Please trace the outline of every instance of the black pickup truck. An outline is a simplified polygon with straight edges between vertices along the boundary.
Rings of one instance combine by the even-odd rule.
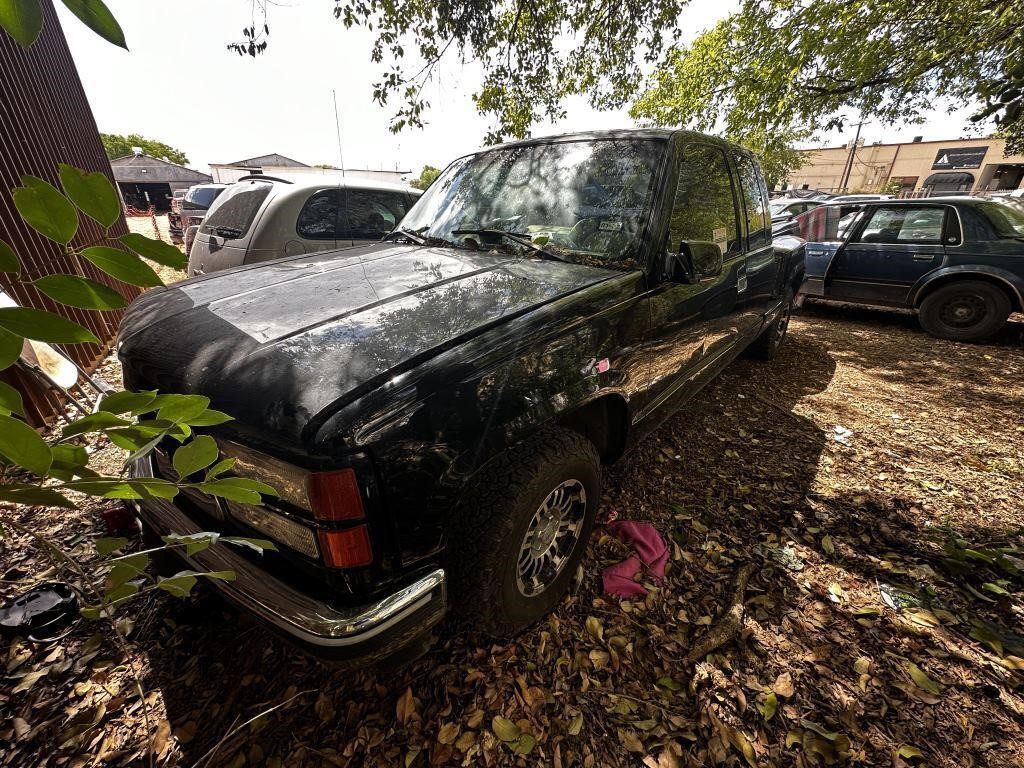
[[[601,497],[601,465],[617,459],[746,349],[770,358],[784,339],[795,290],[804,278],[801,241],[771,241],[766,187],[754,156],[723,140],[681,131],[636,130],[568,135],[507,144],[455,160],[435,181],[394,231],[378,244],[236,268],[150,292],[131,305],[118,342],[126,388],[202,394],[237,420],[210,431],[239,474],[269,482],[281,496],[249,507],[188,493],[174,502],[145,501],[139,511],[145,526],[161,534],[220,530],[272,538],[280,551],[244,555],[225,547],[211,547],[192,559],[194,568],[236,571],[236,580],[216,585],[226,596],[308,650],[340,660],[367,660],[421,644],[448,609],[480,630],[500,635],[527,626],[557,605],[569,587],[584,553]],[[134,466],[135,474],[175,477],[166,452],[160,449]]]

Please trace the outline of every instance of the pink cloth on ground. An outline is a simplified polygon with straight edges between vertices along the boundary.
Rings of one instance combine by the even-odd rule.
[[[663,581],[668,555],[668,550],[663,538],[651,523],[623,520],[617,520],[606,526],[607,531],[621,541],[632,546],[635,552],[622,562],[608,567],[602,573],[604,591],[610,594],[625,598],[645,596],[648,592],[642,585],[633,580],[635,576],[645,565],[653,579],[659,582]]]

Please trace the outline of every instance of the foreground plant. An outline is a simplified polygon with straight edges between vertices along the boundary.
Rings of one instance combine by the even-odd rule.
[[[173,499],[185,488],[242,503],[259,504],[262,495],[276,495],[271,487],[253,480],[231,476],[234,458],[221,460],[214,438],[193,431],[229,422],[229,415],[210,408],[208,398],[198,395],[161,394],[154,391],[115,393],[103,399],[96,412],[68,422],[49,443],[19,417],[26,416],[21,395],[11,385],[0,382],[0,500],[24,507],[43,505],[76,509],[82,496],[122,500]],[[24,176],[12,195],[19,214],[38,233],[59,244],[67,255],[90,262],[105,273],[129,285],[144,287],[162,285],[161,279],[142,257],[176,269],[183,269],[186,258],[175,246],[134,233],[111,237],[109,230],[122,213],[117,193],[106,176],[61,164],[58,171],[62,190],[35,176]],[[151,551],[122,556],[101,566],[96,575],[85,579],[99,585],[84,615],[109,617],[113,608],[150,587],[181,596],[189,594],[198,577],[233,579],[230,571],[203,575],[188,570],[155,582],[145,574]],[[4,307],[0,309],[0,371],[17,363],[26,339],[65,344],[99,341],[88,329],[55,313],[26,307]],[[125,298],[111,287],[77,274],[47,275],[28,283],[55,301],[75,308],[104,311],[125,307]],[[128,453],[117,476],[104,475],[91,467],[86,443],[103,436]],[[178,480],[128,476],[129,468],[161,444],[171,455]],[[169,536],[164,548],[184,547],[190,555],[218,540],[218,534],[207,533],[183,539]],[[99,223],[105,233],[93,242],[73,245],[82,214]],[[20,262],[13,248],[0,240],[0,270],[20,277]],[[9,506],[0,510],[0,521],[34,535],[30,526],[18,521]],[[100,540],[99,554],[105,557],[127,545],[127,540]],[[221,541],[263,549],[274,548],[268,541],[224,537]],[[65,565],[72,560],[52,542],[38,542]]]

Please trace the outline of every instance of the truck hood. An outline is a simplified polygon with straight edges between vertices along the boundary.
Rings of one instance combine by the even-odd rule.
[[[442,352],[531,309],[616,276],[619,272],[571,264],[457,249],[377,243],[367,247],[328,252],[224,271],[148,292],[131,305],[121,325],[119,348],[126,388],[202,394],[245,426],[301,442],[304,428],[323,410],[337,408]]]

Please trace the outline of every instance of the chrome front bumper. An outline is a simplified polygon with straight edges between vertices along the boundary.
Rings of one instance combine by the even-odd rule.
[[[446,606],[446,578],[442,568],[432,571],[411,584],[371,604],[354,607],[335,607],[305,594],[278,579],[242,555],[229,544],[216,544],[192,556],[185,556],[180,549],[173,550],[196,571],[234,571],[235,579],[231,581],[213,579],[208,582],[233,603],[254,614],[271,627],[317,655],[357,659],[367,659],[384,656],[423,635],[443,617]],[[131,503],[143,521],[160,536],[171,534],[188,535],[204,531],[189,516],[171,502],[156,498]],[[144,457],[132,467],[132,476],[153,476],[149,457]]]

